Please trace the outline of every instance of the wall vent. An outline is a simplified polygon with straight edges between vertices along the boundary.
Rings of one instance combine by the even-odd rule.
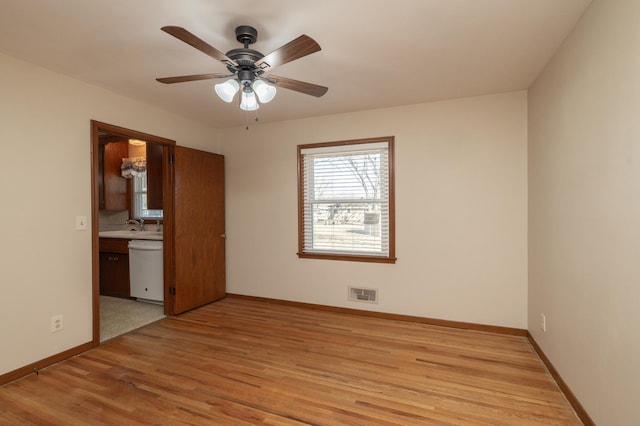
[[[349,300],[352,301],[371,303],[378,304],[378,290],[376,289],[365,288],[353,287],[349,287]]]

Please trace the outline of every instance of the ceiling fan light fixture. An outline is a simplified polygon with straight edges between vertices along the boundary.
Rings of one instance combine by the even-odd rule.
[[[253,83],[252,87],[260,102],[261,103],[267,103],[271,101],[275,97],[276,93],[276,87],[269,85],[261,80],[257,80]]]
[[[241,95],[241,99],[240,108],[245,111],[256,111],[259,107],[258,101],[254,92],[250,89],[248,90],[243,90]]]
[[[235,79],[231,79],[222,83],[216,84],[215,87],[216,94],[220,97],[219,98],[225,102],[230,103],[239,89],[239,84]]]
[[[227,67],[229,74],[219,74],[213,73],[157,78],[158,82],[168,84],[215,79],[229,79],[215,85],[215,91],[219,98],[228,104],[234,100],[236,93],[240,92],[240,108],[245,111],[254,111],[260,108],[260,103],[267,103],[274,99],[278,87],[321,98],[329,88],[314,84],[278,76],[263,77],[264,72],[270,72],[273,68],[301,58],[321,50],[319,44],[309,36],[302,35],[265,55],[248,47],[257,41],[257,29],[248,25],[242,25],[235,28],[236,40],[241,43],[244,47],[229,50],[226,54],[212,46],[194,34],[179,26],[163,26],[161,30],[217,60]]]

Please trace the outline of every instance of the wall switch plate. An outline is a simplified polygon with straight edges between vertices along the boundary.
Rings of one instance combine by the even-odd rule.
[[[76,216],[76,222],[75,229],[78,230],[87,230],[87,217],[85,216]]]
[[[546,332],[546,317],[545,315],[541,313],[540,316],[540,329],[544,332]]]
[[[56,332],[61,330],[64,328],[63,319],[63,315],[57,315],[51,317],[51,333]]]

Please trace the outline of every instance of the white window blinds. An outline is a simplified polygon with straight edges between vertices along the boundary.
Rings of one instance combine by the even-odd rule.
[[[377,141],[368,143],[350,143],[342,145],[300,147],[302,212],[302,253],[390,257],[390,141]]]
[[[147,172],[145,171],[133,176],[133,193],[132,197],[133,205],[133,215],[130,217],[137,218],[141,218],[145,219],[149,218],[160,219],[163,217],[163,210],[152,210],[147,208]]]

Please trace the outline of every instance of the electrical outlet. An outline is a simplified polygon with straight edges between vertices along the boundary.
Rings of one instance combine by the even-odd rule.
[[[540,313],[540,329],[544,332],[546,332],[546,317],[544,314]]]
[[[63,321],[63,315],[57,315],[51,317],[51,333],[56,332],[62,330],[64,326]]]
[[[75,229],[78,230],[87,230],[87,216],[76,216],[76,222]]]

